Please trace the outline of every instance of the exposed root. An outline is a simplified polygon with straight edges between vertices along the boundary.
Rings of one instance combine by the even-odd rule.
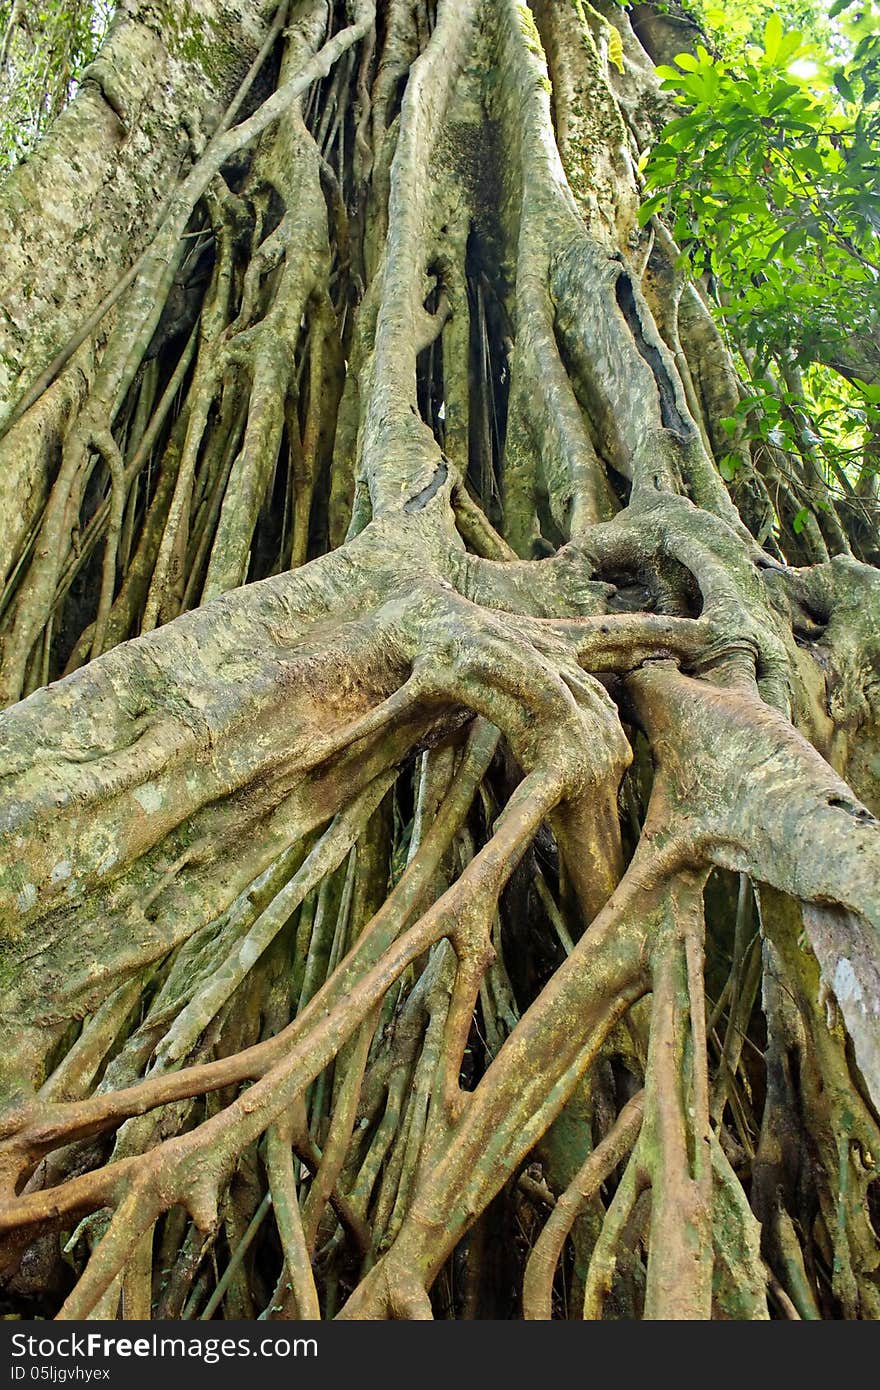
[[[41,514],[21,538],[0,596],[3,692],[28,698],[0,716],[0,967],[5,1108],[0,1115],[2,1283],[13,1306],[68,1318],[403,1318],[516,1316],[558,1318],[877,1318],[880,915],[878,583],[838,508],[797,534],[789,524],[802,495],[821,496],[807,445],[799,473],[755,465],[740,439],[738,482],[728,490],[717,466],[737,388],[730,359],[662,226],[636,231],[636,158],[664,110],[651,67],[626,15],[580,3],[320,1],[277,10],[239,91],[209,139],[190,131],[194,156],[143,256],[13,411],[15,438],[53,461]]]

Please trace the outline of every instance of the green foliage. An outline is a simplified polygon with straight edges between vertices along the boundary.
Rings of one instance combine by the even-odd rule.
[[[44,0],[38,5],[15,0],[0,0],[0,175],[25,156],[48,125],[68,101],[80,73],[94,57],[106,31],[114,7],[110,0]]]
[[[707,34],[711,36],[711,45],[719,55],[728,58],[742,58],[748,46],[761,44],[768,15],[768,0],[738,0],[735,5],[722,3],[722,0],[688,0],[688,8]],[[832,31],[825,8],[817,8],[816,0],[783,0],[772,8],[781,21],[783,32],[800,31],[809,42],[827,45],[831,39]]]
[[[815,454],[823,467],[833,494],[840,491],[842,478],[858,478],[862,467],[867,432],[880,430],[880,387],[852,383],[819,364],[811,366],[800,378],[796,392],[786,388],[775,377],[758,375],[744,381],[745,390],[732,416],[719,422],[731,439],[751,444],[753,453],[769,447],[794,455]],[[723,476],[731,482],[742,463],[740,456],[731,453],[718,462]]]
[[[777,14],[767,21],[762,50],[750,50],[749,60],[739,64],[712,57],[705,48],[677,57],[677,68],[658,68],[666,86],[689,112],[668,124],[646,167],[649,195],[642,216],[662,211],[671,219],[674,237],[700,270],[709,270],[733,297],[728,314],[737,320],[742,343],[751,348],[792,346],[802,364],[826,356],[834,341],[848,342],[854,333],[872,331],[878,324],[878,231],[880,227],[880,108],[877,103],[878,72],[862,62],[822,68],[808,81],[792,72],[792,63],[813,54],[798,31],[784,32]]]
[[[863,455],[867,431],[880,429],[880,24],[873,6],[838,1],[829,15],[810,13],[808,0],[800,0],[788,9],[804,12],[805,30],[790,27],[786,13],[774,12],[761,23],[754,0],[723,14],[728,33],[712,54],[703,45],[656,70],[683,112],[667,125],[645,164],[647,192],[641,219],[662,214],[695,275],[703,277],[720,320],[743,364],[745,395],[729,431],[740,439],[819,456],[829,482],[845,482]],[[722,461],[731,476],[736,459]],[[798,390],[788,389],[793,372]]]

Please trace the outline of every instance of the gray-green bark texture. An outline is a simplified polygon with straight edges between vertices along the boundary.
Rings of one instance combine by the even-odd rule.
[[[854,520],[829,490],[808,528],[790,524],[800,500],[747,456],[729,489],[718,468],[737,379],[725,345],[663,226],[638,227],[638,159],[668,115],[651,65],[670,38],[659,10],[634,28],[618,5],[504,0],[298,0],[297,4],[128,2],[73,103],[0,193],[2,347],[0,714],[0,1296],[7,1311],[47,1317],[873,1318],[880,1314],[880,594],[875,518]]]

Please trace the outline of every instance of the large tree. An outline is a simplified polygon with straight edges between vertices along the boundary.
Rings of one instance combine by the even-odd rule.
[[[299,0],[126,0],[71,104],[2,190],[0,525],[3,699],[0,721],[0,1025],[3,1284],[9,1309],[70,1317],[876,1317],[880,1312],[880,827],[880,572],[870,564],[878,538],[814,470],[809,526],[792,524],[798,504],[760,453],[727,486],[719,468],[739,387],[726,343],[661,222],[639,227],[639,159],[671,112],[652,65],[683,47],[681,15],[598,0]]]

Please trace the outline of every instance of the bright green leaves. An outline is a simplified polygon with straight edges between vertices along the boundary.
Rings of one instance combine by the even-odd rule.
[[[6,40],[4,60],[0,67],[0,176],[27,154],[47,126],[68,101],[80,72],[92,60],[104,35],[115,6],[112,0],[45,0],[37,7],[29,5],[14,7],[10,0],[0,0],[0,38]]]
[[[853,103],[857,100],[852,84],[842,68],[834,73],[834,83],[837,90],[846,102]]]
[[[796,0],[768,16],[766,4],[744,2],[738,45],[722,30],[712,53],[703,45],[656,71],[680,109],[642,165],[647,185],[641,221],[661,214],[708,296],[743,373],[742,399],[723,426],[732,444],[718,462],[723,477],[732,483],[748,455],[790,481],[792,494],[806,503],[791,524],[798,535],[813,512],[826,506],[821,489],[802,494],[799,479],[821,476],[830,495],[853,505],[854,487],[872,465],[871,441],[880,437],[880,242],[880,21],[872,3],[839,7],[835,26],[823,15],[809,16],[810,0]],[[803,7],[807,29],[789,23],[790,10]]]
[[[669,85],[677,91],[681,99],[700,105],[704,103],[711,103],[719,91],[719,73],[712,59],[706,50],[700,45],[697,57],[687,53],[679,54],[675,60],[681,70],[662,65],[656,69],[657,73],[665,79],[664,86]]]
[[[880,407],[880,385],[874,385],[866,383],[858,378],[854,378],[852,384],[861,394],[869,405]]]
[[[720,458],[718,464],[719,470],[723,478],[728,482],[734,481],[738,472],[742,465],[742,461],[740,457],[734,454],[727,454]]]
[[[766,59],[770,62],[775,60],[779,51],[783,35],[782,22],[777,12],[774,12],[767,21],[764,31],[764,48]]]
[[[783,31],[782,21],[778,12],[774,12],[767,21],[764,30],[764,51],[760,63],[763,67],[783,71],[803,46],[804,40],[802,33],[798,30]]]
[[[732,416],[722,420],[722,426],[731,437],[739,440],[760,441],[780,449],[797,447],[799,435],[808,425],[803,401],[788,392],[778,392],[770,379],[760,379],[751,384],[756,388],[740,400]]]
[[[796,31],[786,31],[777,13],[763,25],[763,48],[748,47],[744,62],[714,57],[703,46],[656,71],[684,111],[667,125],[645,165],[648,195],[641,214],[644,223],[655,213],[663,214],[698,272],[709,271],[727,293],[726,311],[744,347],[793,350],[800,364],[832,357],[834,341],[875,331],[880,320],[877,286],[880,273],[880,158],[876,149],[880,125],[872,74],[863,67],[856,76],[851,65],[817,61],[822,55]]]

